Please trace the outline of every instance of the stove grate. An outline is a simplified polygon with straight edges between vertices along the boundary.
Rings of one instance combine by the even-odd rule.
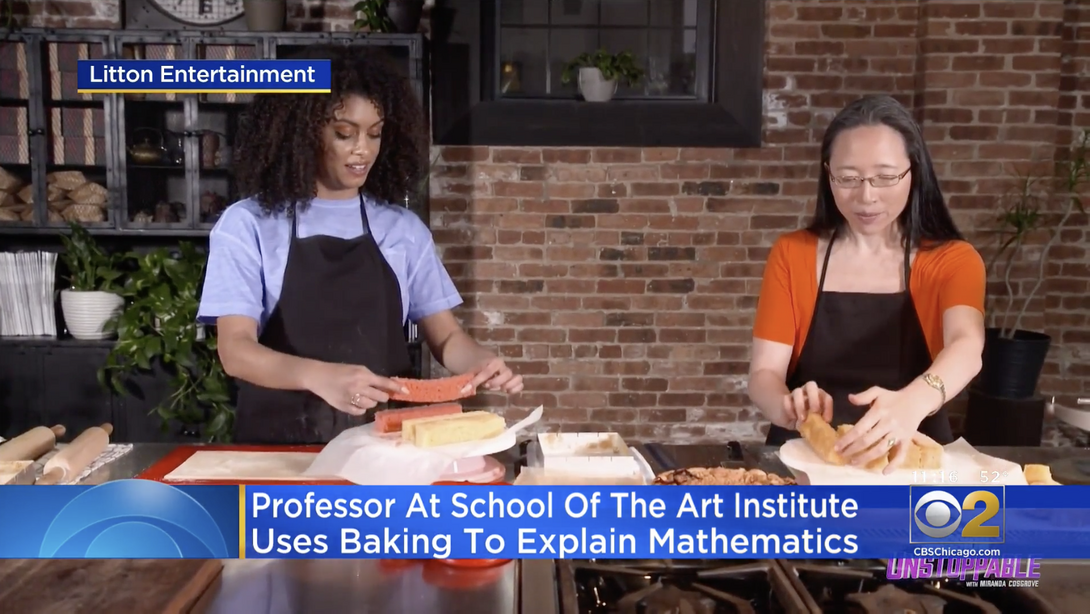
[[[1011,612],[1022,614],[1048,613],[1052,610],[1032,591],[1015,588],[972,588],[955,579],[915,580],[886,580],[886,560],[867,560],[783,560],[779,562],[796,591],[813,613],[861,614],[915,612],[921,614],[999,614]]]
[[[792,589],[782,569],[770,560],[600,560],[585,561],[558,561],[558,578],[562,614],[730,614],[768,613],[805,614],[808,610]]]

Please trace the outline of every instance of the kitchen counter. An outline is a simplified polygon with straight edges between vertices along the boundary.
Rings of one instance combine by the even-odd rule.
[[[364,560],[252,560],[225,560],[218,593],[206,614],[299,614],[334,610],[340,614],[373,614],[423,612],[438,614],[472,612],[476,614],[519,614],[518,597],[534,589],[518,590],[522,572],[529,566],[511,562],[489,570],[464,570],[433,561],[423,562]],[[147,469],[177,446],[173,444],[136,444],[128,454],[90,474],[81,484],[93,485],[115,480],[133,478]],[[514,451],[496,456],[508,469],[506,480],[513,481],[517,455]],[[548,606],[550,596],[543,595],[533,601]],[[550,583],[547,591],[555,602],[555,591]],[[544,573],[534,573],[533,577],[543,577]]]
[[[90,474],[81,484],[93,485],[115,480],[132,478],[147,469],[177,446],[173,444],[135,444],[131,452]],[[1042,464],[1051,464],[1066,458],[1090,459],[1090,448],[1052,447],[980,447],[981,452],[1023,465],[1031,463]],[[715,466],[726,460],[726,446],[706,445],[662,444],[661,448],[668,450],[679,466]],[[790,475],[790,471],[781,463],[776,455],[778,448],[756,444],[742,444],[744,466],[784,475]],[[513,451],[495,456],[508,466],[507,480],[514,479],[514,466],[517,455]],[[648,457],[653,469],[660,470],[653,458]]]
[[[438,563],[381,562],[374,560],[228,560],[210,614],[246,612],[277,614],[318,612],[334,609],[340,613],[428,612],[436,614],[470,612],[481,614],[556,614],[558,605],[553,561],[510,562],[490,570],[460,570]],[[784,475],[791,475],[775,455],[775,448],[758,445],[742,446],[743,461],[728,463],[728,447],[714,445],[660,445],[679,466],[717,466],[721,464],[738,464]],[[90,474],[82,484],[95,484],[137,476],[176,446],[169,444],[136,444],[130,453]],[[1086,600],[1081,595],[1090,566],[1074,565],[1042,573],[1042,588],[1062,589],[1074,609],[1060,608],[1059,612],[1084,612]],[[982,452],[1020,463],[1048,463],[1071,456],[1090,459],[1089,448],[981,448]],[[508,467],[507,480],[513,480],[518,450],[495,456]],[[645,454],[655,471],[665,469],[649,455]]]

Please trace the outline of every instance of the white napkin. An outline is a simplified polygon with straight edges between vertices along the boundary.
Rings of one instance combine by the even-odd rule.
[[[888,475],[856,467],[832,465],[819,458],[804,438],[790,440],[781,447],[777,456],[799,478],[802,473],[811,485],[942,485],[1028,485],[1021,466],[1015,463],[981,453],[962,438],[945,446],[941,469],[930,471],[899,469]]]
[[[400,434],[382,435],[375,433],[373,423],[344,431],[325,446],[303,475],[317,478],[339,478],[361,485],[428,485],[438,481],[455,460],[495,454],[509,449],[517,444],[517,434],[538,421],[543,414],[543,406],[539,406],[528,416],[498,436],[488,440],[430,448],[418,448],[411,443],[402,440]]]

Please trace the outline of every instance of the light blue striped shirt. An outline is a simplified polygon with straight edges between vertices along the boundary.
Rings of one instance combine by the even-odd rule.
[[[256,201],[247,198],[228,207],[210,233],[208,264],[197,320],[212,325],[218,317],[229,315],[249,316],[259,322],[259,335],[273,311],[281,294],[291,231],[291,219],[284,214],[266,216]],[[399,280],[403,308],[401,321],[415,320],[461,305],[462,299],[438,256],[430,230],[415,213],[403,207],[379,204],[367,199],[365,204],[369,225],[380,250]],[[358,197],[345,200],[313,199],[308,209],[299,215],[297,231],[300,238],[317,235],[324,235],[347,239],[359,237],[364,233]]]

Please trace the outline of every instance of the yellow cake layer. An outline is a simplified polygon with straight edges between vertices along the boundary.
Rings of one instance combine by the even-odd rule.
[[[416,437],[416,429],[418,425],[436,422],[461,421],[466,420],[479,421],[495,414],[488,412],[479,410],[454,414],[407,419],[402,422],[402,439],[408,441],[415,441]]]
[[[497,436],[507,428],[503,417],[484,411],[475,411],[461,414],[410,420],[403,422],[403,439],[411,441],[418,447],[433,447],[482,440]]]

